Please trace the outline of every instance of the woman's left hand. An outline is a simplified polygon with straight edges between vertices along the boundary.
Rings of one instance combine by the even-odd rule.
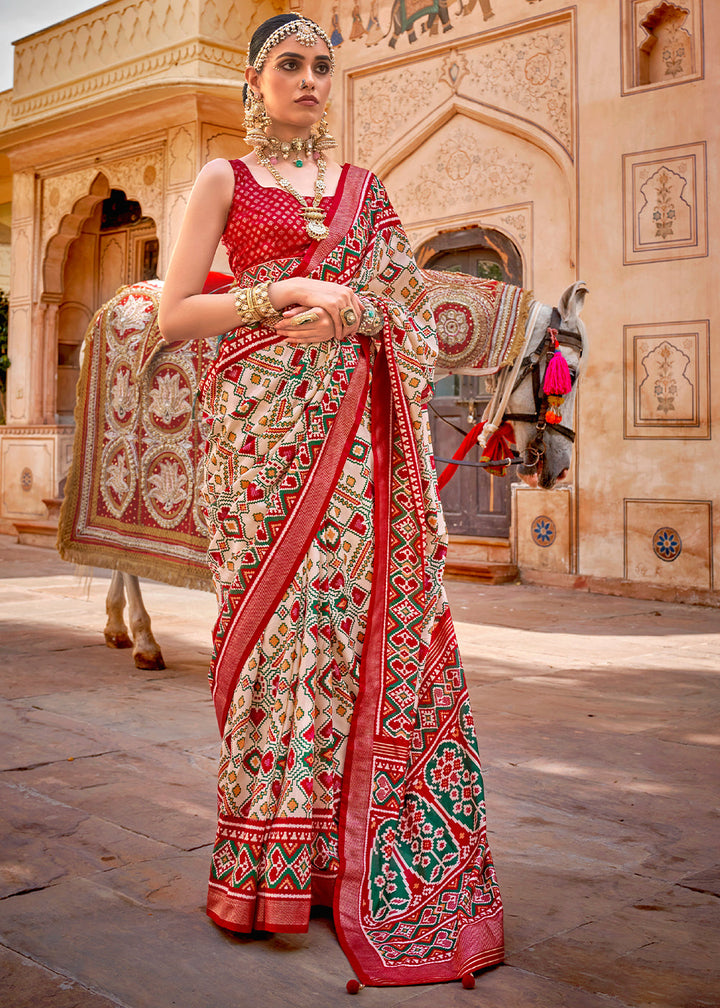
[[[330,340],[335,334],[334,324],[328,312],[321,308],[314,308],[294,307],[283,312],[283,319],[276,324],[275,328],[278,335],[290,345],[298,345],[313,344]]]

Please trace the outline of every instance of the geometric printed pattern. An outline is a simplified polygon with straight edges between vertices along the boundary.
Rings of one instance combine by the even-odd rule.
[[[218,833],[211,864],[208,911],[217,922],[235,930],[306,930],[312,901],[334,902],[339,940],[362,982],[376,984],[437,982],[502,960],[502,905],[486,840],[482,778],[466,686],[442,585],[446,535],[432,461],[427,406],[437,347],[424,281],[381,183],[372,175],[363,187],[341,181],[343,206],[355,201],[355,217],[308,275],[350,285],[376,305],[384,320],[383,333],[369,350],[370,388],[348,441],[337,480],[309,543],[298,543],[289,573],[272,562],[304,494],[323,478],[313,463],[332,438],[363,355],[357,341],[340,339],[298,350],[275,342],[273,332],[238,330],[225,341],[203,387],[202,402],[210,433],[203,498],[210,530],[210,557],[220,604],[211,677],[215,697],[228,695],[219,770]],[[288,585],[245,649],[242,663],[234,663],[236,627],[254,583],[273,584]],[[245,267],[236,277],[241,285],[294,274],[313,258],[307,251],[275,246],[276,259]],[[228,233],[242,235],[243,200],[235,198]],[[254,193],[254,214],[267,192]]]

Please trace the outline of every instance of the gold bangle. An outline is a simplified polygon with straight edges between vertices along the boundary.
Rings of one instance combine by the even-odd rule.
[[[244,287],[235,289],[234,301],[236,313],[239,317],[241,325],[250,326],[255,324],[260,321],[261,317],[257,311],[252,296],[252,288],[248,287]]]
[[[277,312],[271,302],[269,296],[269,288],[271,281],[266,281],[253,287],[251,295],[254,307],[261,320],[270,322],[276,321],[282,317],[281,313]]]

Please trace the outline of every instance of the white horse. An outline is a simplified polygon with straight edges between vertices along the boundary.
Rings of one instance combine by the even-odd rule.
[[[497,371],[494,394],[485,412],[484,442],[507,419],[512,425],[519,458],[518,476],[532,486],[549,489],[566,477],[571,462],[574,437],[574,409],[577,386],[587,345],[585,329],[579,317],[587,290],[584,283],[576,282],[562,294],[557,310],[535,301],[528,317],[522,347],[513,364]],[[104,632],[106,643],[115,648],[132,648],[135,665],[143,669],[165,669],[161,651],[152,633],[150,617],[143,603],[138,575],[121,571],[122,557],[118,557],[118,569],[114,570],[106,601],[107,621]],[[543,390],[543,380],[548,361],[553,351],[548,335],[550,329],[557,339],[571,379],[571,387],[561,406],[561,422],[546,422],[548,402]],[[441,346],[440,373],[477,373],[449,366],[444,362]],[[74,555],[60,545],[61,553],[72,560]],[[128,605],[129,631],[124,618],[126,600]],[[187,487],[188,496],[194,493],[194,487]],[[174,351],[165,350],[171,360]],[[436,279],[443,275],[429,273]]]

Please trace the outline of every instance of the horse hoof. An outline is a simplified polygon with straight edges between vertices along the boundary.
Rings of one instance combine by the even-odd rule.
[[[142,670],[164,670],[166,667],[161,653],[144,653],[138,652],[133,655],[135,667]]]
[[[120,649],[125,649],[133,647],[133,642],[126,632],[122,632],[114,633],[105,631],[104,634],[106,645],[111,648]]]

